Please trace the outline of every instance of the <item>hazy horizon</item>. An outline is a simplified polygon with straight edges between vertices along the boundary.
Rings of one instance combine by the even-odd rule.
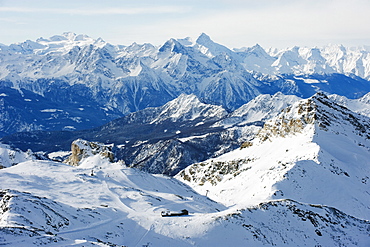
[[[283,0],[278,2],[271,0],[262,0],[257,2],[249,0],[233,0],[177,1],[161,0],[154,3],[148,0],[132,2],[108,0],[103,2],[94,0],[66,1],[28,0],[0,0],[0,22],[2,29],[0,43],[8,45],[12,43],[22,42],[28,39],[33,40],[42,37],[46,38],[66,32],[73,32],[77,34],[85,34],[95,39],[100,37],[112,44],[130,45],[134,42],[159,45],[171,38],[181,38],[190,37],[194,39],[202,33],[206,33],[216,42],[231,48],[249,47],[258,43],[265,48],[271,47],[284,48],[296,45],[301,46],[322,46],[328,44],[342,44],[346,46],[353,46],[370,45],[370,15],[370,1],[362,0],[355,0],[350,2],[342,0],[301,1]]]

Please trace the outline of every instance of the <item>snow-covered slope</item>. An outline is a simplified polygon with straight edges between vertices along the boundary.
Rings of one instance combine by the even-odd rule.
[[[35,154],[30,150],[29,149],[26,153],[18,149],[13,149],[9,146],[8,145],[0,144],[0,169],[7,167],[9,167],[28,160],[32,160],[37,158],[37,154]]]
[[[106,247],[111,243],[130,246],[141,245],[153,241],[157,244],[170,245],[184,240],[180,239],[174,240],[172,235],[175,231],[170,227],[178,225],[171,219],[161,218],[160,212],[167,209],[173,211],[177,211],[186,208],[193,215],[200,215],[226,209],[225,207],[195,193],[188,187],[172,178],[160,176],[155,176],[132,169],[127,168],[121,163],[111,163],[99,155],[95,155],[85,159],[79,166],[74,167],[61,163],[52,162],[30,161],[0,171],[1,189],[13,188],[9,191],[2,191],[1,209],[0,238],[1,244],[22,246],[39,245],[45,242],[50,245],[65,246],[80,243],[80,246],[93,246],[85,241],[99,243]],[[195,234],[193,226],[197,224],[194,217],[180,218],[182,222],[189,222],[189,231]],[[12,179],[19,174],[18,179]]]
[[[342,106],[336,104],[323,94],[317,94],[311,98],[299,101],[284,110],[275,118],[266,122],[256,138],[252,141],[244,143],[241,148],[214,159],[192,165],[179,173],[176,177],[189,184],[200,193],[208,193],[209,197],[226,205],[253,205],[257,203],[280,199],[292,199],[300,202],[332,206],[350,215],[369,220],[370,211],[367,202],[370,201],[368,181],[370,176],[370,121],[368,117],[353,112]]]
[[[258,96],[249,102],[243,105],[239,108],[234,111],[226,118],[218,122],[217,125],[226,125],[226,126],[234,124],[241,126],[248,124],[262,125],[265,121],[270,119],[278,114],[283,109],[289,106],[299,100],[301,99],[297,96],[291,95],[284,95],[280,92],[273,95],[266,94],[262,94]]]
[[[329,95],[329,98],[336,102],[336,103],[344,106],[357,113],[370,117],[370,92],[368,93],[362,97],[357,99],[349,99],[343,96],[337,95]]]
[[[194,192],[191,188],[173,178],[158,175],[154,176],[125,166],[121,163],[112,163],[98,154],[86,158],[76,167],[61,163],[46,161],[28,161],[9,168],[0,170],[1,187],[0,198],[0,244],[4,246],[158,246],[269,246],[281,245],[364,246],[368,245],[369,222],[352,217],[332,208],[326,206],[305,204],[290,200],[283,200],[255,205],[248,208],[228,208]],[[190,215],[179,217],[161,217],[161,210],[178,211],[186,208]]]

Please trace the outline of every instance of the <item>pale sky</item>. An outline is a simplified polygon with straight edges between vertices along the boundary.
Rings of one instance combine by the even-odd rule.
[[[296,45],[301,46],[320,46],[328,44],[342,44],[348,46],[370,45],[370,0],[194,0],[97,0],[0,0],[0,43],[6,44],[22,42],[28,39],[35,40],[40,37],[47,38],[67,32],[73,32],[77,34],[85,34],[93,38],[101,38],[113,44],[129,45],[134,42],[159,45],[171,38],[180,38],[191,37],[195,39],[203,32],[207,34],[216,42],[231,48],[250,47],[257,43],[266,48],[271,47],[284,48]]]

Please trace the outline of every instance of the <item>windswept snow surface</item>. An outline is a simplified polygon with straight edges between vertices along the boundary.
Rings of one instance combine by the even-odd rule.
[[[12,167],[0,170],[1,185],[0,236],[0,244],[4,246],[143,246],[257,246],[289,244],[297,246],[321,244],[327,246],[365,246],[368,242],[368,222],[354,218],[332,208],[299,203],[291,200],[283,200],[255,205],[246,209],[238,207],[228,208],[194,192],[191,188],[175,179],[158,175],[151,175],[131,168],[127,168],[121,163],[110,163],[98,155],[85,159],[78,168],[51,161],[28,161]],[[167,209],[171,211],[189,210],[189,216],[173,217],[161,217],[160,212]]]
[[[171,246],[183,242],[181,246],[187,246],[184,236],[201,236],[208,227],[202,223],[209,224],[217,211],[226,210],[224,206],[196,193],[187,186],[172,178],[158,175],[154,176],[135,169],[127,168],[121,163],[110,163],[97,154],[86,159],[77,168],[61,163],[46,161],[29,161],[0,171],[1,189],[13,188],[7,192],[11,197],[8,209],[1,211],[0,226],[0,244],[11,246],[27,246],[33,243],[37,245],[45,242],[44,238],[51,238],[61,243],[46,243],[50,245],[64,246],[74,244],[81,240],[86,239],[90,244],[102,241],[109,245],[108,242],[129,246],[141,246],[149,242],[157,246]],[[162,218],[160,214],[163,209],[173,211],[188,210],[191,215],[187,217],[167,218]],[[19,233],[15,234],[14,231],[23,229],[25,234]],[[85,246],[89,243],[83,242],[78,246]],[[66,223],[61,224],[57,222],[53,225],[59,219]],[[1,202],[5,203],[5,196]],[[28,234],[25,229],[33,233]],[[30,193],[25,195],[23,191]]]

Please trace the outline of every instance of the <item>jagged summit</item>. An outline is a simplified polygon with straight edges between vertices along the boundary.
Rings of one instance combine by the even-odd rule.
[[[202,103],[195,94],[188,95],[186,94],[182,94],[175,99],[170,101],[162,106],[154,108],[148,108],[128,115],[120,119],[115,120],[111,123],[119,122],[126,123],[154,124],[158,124],[169,121],[173,123],[178,122],[194,121],[195,123],[205,121],[210,121],[213,119],[217,120],[221,118],[227,114],[227,111],[221,106],[214,105]],[[112,124],[108,124],[109,126]]]
[[[206,48],[207,48],[208,54],[210,56],[215,56],[223,54],[226,54],[230,56],[235,56],[235,55],[230,49],[211,40],[210,36],[204,33],[202,33],[198,38],[196,41],[196,43]]]
[[[169,119],[174,122],[179,121],[194,120],[198,118],[209,120],[213,118],[215,119],[219,119],[226,115],[227,111],[223,107],[207,104],[200,102],[196,95],[192,94],[192,95],[181,94],[180,96],[164,105],[161,109],[160,113],[150,122],[155,123],[166,121],[164,120]]]
[[[265,53],[267,54],[265,50],[264,50],[262,46],[257,43],[257,44],[253,45],[255,46],[250,47],[234,48],[233,50],[237,52],[243,52],[250,53],[248,52],[253,51],[259,53]]]
[[[206,44],[213,43],[213,42],[210,37],[210,36],[204,33],[203,33],[197,38],[196,43],[203,45],[207,46],[206,45]]]
[[[185,50],[183,46],[180,42],[173,38],[169,40],[159,48],[159,52],[164,53],[172,52],[179,53],[184,53],[186,54]]]

